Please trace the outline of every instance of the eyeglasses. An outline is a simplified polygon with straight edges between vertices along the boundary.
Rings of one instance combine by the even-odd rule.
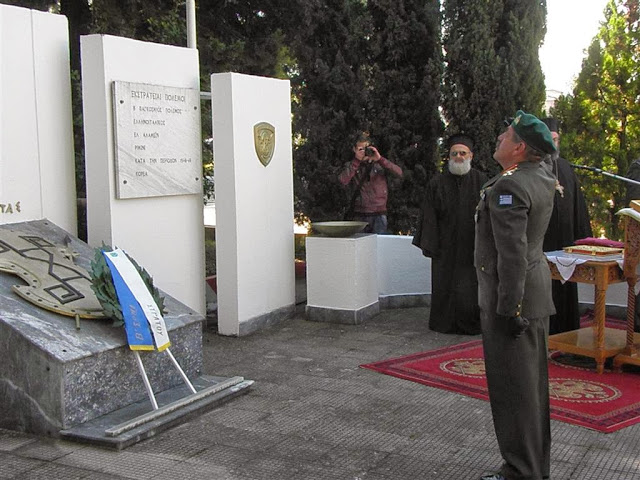
[[[471,153],[468,151],[453,151],[451,152],[450,153],[450,157],[455,157],[459,156],[464,157],[468,156]]]

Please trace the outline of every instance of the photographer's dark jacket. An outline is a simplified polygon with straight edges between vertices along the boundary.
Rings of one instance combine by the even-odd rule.
[[[392,162],[382,156],[379,161],[370,163],[366,162],[362,162],[354,158],[352,161],[347,163],[339,176],[339,180],[343,185],[347,185],[353,180],[355,187],[359,189],[359,194],[355,197],[354,212],[362,214],[385,214],[387,209],[388,189],[386,176],[388,171],[397,176],[402,176],[403,173],[401,168]]]

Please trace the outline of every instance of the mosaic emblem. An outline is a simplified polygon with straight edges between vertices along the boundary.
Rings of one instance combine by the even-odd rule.
[[[622,393],[617,389],[607,384],[591,381],[579,380],[567,378],[554,378],[549,380],[550,397],[559,400],[584,403],[595,403],[612,401],[620,397]]]
[[[465,376],[485,376],[485,366],[483,358],[458,358],[447,361],[440,364],[440,369],[445,372],[456,375]]]
[[[13,285],[12,290],[21,297],[39,307],[67,316],[78,316],[82,318],[103,318],[103,310],[91,288],[91,279],[89,273],[83,268],[75,264],[68,258],[69,252],[41,237],[17,231],[0,229],[0,270],[21,277],[29,285]]]
[[[261,122],[253,126],[254,134],[254,144],[257,155],[261,163],[266,167],[272,159],[275,148],[275,127],[267,122]]]

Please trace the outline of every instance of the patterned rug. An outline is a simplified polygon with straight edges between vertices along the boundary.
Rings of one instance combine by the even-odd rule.
[[[551,418],[557,420],[607,433],[613,432],[640,422],[640,373],[627,372],[617,373],[607,370],[600,375],[595,372],[595,362],[590,358],[557,352],[550,353],[549,367]],[[485,377],[482,345],[480,339],[470,342],[406,356],[363,365],[361,367],[426,385],[489,401]]]

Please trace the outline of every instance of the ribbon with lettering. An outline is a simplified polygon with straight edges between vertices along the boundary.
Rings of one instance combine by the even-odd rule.
[[[129,345],[131,350],[153,350],[154,346],[159,352],[171,346],[163,317],[152,296],[137,269],[121,249],[117,248],[110,252],[103,252],[107,264],[111,272],[118,299],[121,306]]]

